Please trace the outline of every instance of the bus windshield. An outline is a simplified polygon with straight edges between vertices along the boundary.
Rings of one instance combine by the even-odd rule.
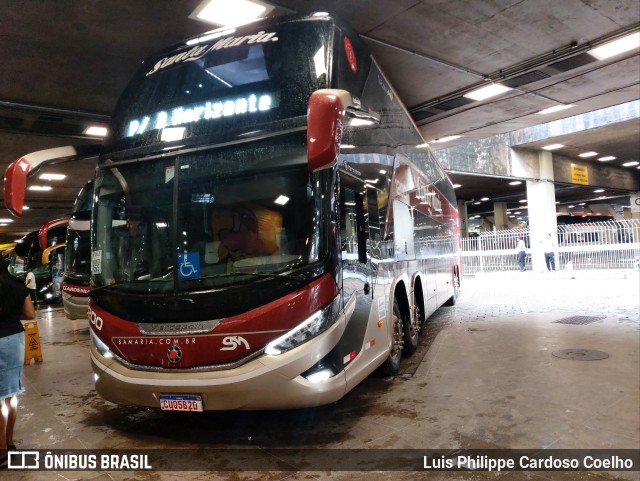
[[[96,201],[93,211],[92,281],[95,287],[115,286],[129,292],[162,293],[210,289],[250,282],[260,276],[285,276],[292,271],[318,261],[324,250],[323,227],[321,221],[321,174],[310,174],[307,169],[304,133],[251,145],[193,153],[169,159],[113,165],[100,169],[96,178]]]
[[[72,277],[78,280],[83,280],[88,281],[90,276],[90,234],[89,230],[78,230],[68,229],[66,240],[65,255],[65,272],[67,276]]]

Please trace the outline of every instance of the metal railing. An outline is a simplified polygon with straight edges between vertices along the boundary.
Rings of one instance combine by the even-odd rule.
[[[640,268],[640,219],[627,219],[625,220],[597,223],[566,225],[558,226],[557,236],[558,242],[557,248],[556,269],[603,269]],[[462,238],[461,243],[463,270],[464,274],[517,269],[516,250],[518,239],[522,237],[527,247],[527,268],[531,267],[531,243],[530,232],[528,228],[513,229],[481,233],[477,236]]]

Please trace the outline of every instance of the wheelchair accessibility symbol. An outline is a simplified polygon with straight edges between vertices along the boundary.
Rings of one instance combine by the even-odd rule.
[[[186,279],[191,278],[196,278],[200,277],[200,269],[199,252],[192,252],[190,253],[184,253],[178,254],[178,277]]]

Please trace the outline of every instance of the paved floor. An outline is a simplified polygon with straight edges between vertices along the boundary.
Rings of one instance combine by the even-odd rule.
[[[88,355],[88,322],[67,320],[59,306],[39,310],[38,316],[44,363],[25,367],[26,392],[20,399],[16,441],[22,449],[186,449],[184,459],[199,471],[69,471],[0,473],[1,480],[224,480],[459,480],[524,480],[640,479],[639,472],[454,472],[399,471],[333,472],[311,463],[308,472],[275,471],[261,472],[261,459],[270,467],[280,448],[333,449],[327,453],[358,453],[373,464],[381,453],[413,453],[428,449],[640,449],[640,277],[637,271],[529,273],[505,272],[464,279],[458,305],[441,309],[429,320],[417,354],[403,361],[401,375],[391,379],[373,375],[338,403],[316,409],[273,412],[183,414],[116,406],[105,402],[95,394]],[[598,350],[610,354],[607,359],[587,362],[557,358],[551,353],[566,349]],[[207,471],[220,464],[226,448],[243,449],[229,464],[246,463],[244,471]],[[558,322],[574,316],[587,316],[589,323],[581,325]]]

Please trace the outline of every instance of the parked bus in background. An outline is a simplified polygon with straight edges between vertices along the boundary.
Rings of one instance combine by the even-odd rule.
[[[31,269],[36,279],[36,303],[52,303],[60,301],[61,297],[60,283],[62,270],[64,262],[64,235],[66,231],[66,219],[57,219],[46,224],[38,231],[32,232],[17,240],[13,249],[8,255],[10,274],[24,281],[28,270]]]
[[[453,187],[380,69],[356,33],[326,14],[266,19],[243,27],[213,31],[165,50],[144,63],[117,103],[105,144],[100,150],[67,148],[65,160],[99,154],[92,217],[90,319],[92,361],[98,393],[111,402],[174,410],[276,409],[319,405],[337,401],[377,368],[390,376],[398,371],[402,354],[413,354],[425,319],[443,303],[455,303],[460,279],[459,226]],[[23,157],[7,170],[5,201],[15,213],[21,210],[26,177],[46,156]]]
[[[90,241],[90,221],[93,196],[93,181],[89,181],[81,190],[76,199],[66,232],[66,243],[64,269],[64,273],[62,281],[62,298],[65,316],[70,319],[80,319],[87,318],[87,313],[89,297],[91,272],[90,267],[91,256]]]

